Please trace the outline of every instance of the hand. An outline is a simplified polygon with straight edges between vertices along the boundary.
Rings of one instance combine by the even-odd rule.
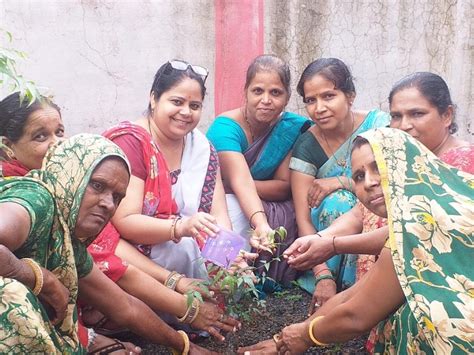
[[[274,355],[278,354],[276,346],[276,342],[272,339],[262,341],[256,344],[244,347],[239,347],[237,351],[238,354],[259,355],[258,354]]]
[[[39,299],[45,308],[50,311],[48,314],[53,325],[57,324],[65,318],[68,309],[69,297],[69,291],[57,278],[53,273],[46,269],[42,268],[44,284],[41,291],[38,296]]]
[[[321,306],[331,298],[335,295],[337,290],[335,281],[331,279],[323,279],[318,282],[315,288],[312,299],[309,309],[309,314],[311,314],[316,310],[314,309]]]
[[[265,223],[265,224],[257,226],[253,232],[249,242],[251,246],[259,252],[263,250],[272,253],[271,244],[268,235],[272,230],[269,225]]]
[[[333,244],[332,237],[327,237],[315,235],[309,235],[307,236],[300,237],[293,242],[287,250],[283,253],[283,257],[288,259],[288,265],[297,270],[307,270],[326,261],[330,258],[335,255]]]
[[[219,232],[219,227],[215,224],[217,224],[216,218],[211,215],[203,212],[199,212],[190,217],[186,217],[179,221],[176,227],[176,233],[178,237],[189,236],[193,237],[199,240],[204,243],[206,238],[206,236],[215,237],[217,232]]]
[[[305,352],[309,348],[313,345],[308,335],[309,320],[301,323],[296,323],[283,328],[280,338],[281,340],[277,342],[277,346],[279,353],[284,354],[288,353],[293,354],[300,354]]]
[[[176,291],[182,294],[186,294],[188,292],[192,291],[196,291],[200,293],[204,300],[214,303],[218,303],[215,299],[215,291],[211,289],[207,289],[200,287],[203,280],[199,279],[189,278],[183,277],[178,282],[176,286]]]
[[[219,353],[203,348],[197,345],[192,342],[190,342],[190,346],[189,355],[218,355]]]
[[[258,256],[258,253],[252,253],[241,250],[238,255],[236,259],[232,264],[228,270],[231,275],[236,274],[245,275],[250,277],[255,284],[258,280],[253,271],[253,267],[249,266],[248,262],[251,261],[253,262]]]
[[[341,188],[341,183],[334,177],[326,178],[314,179],[312,184],[308,191],[307,200],[308,204],[311,208],[318,207],[325,197],[334,191]]]
[[[224,341],[225,337],[220,334],[219,329],[228,332],[236,332],[241,326],[240,322],[233,318],[224,314],[217,306],[207,302],[205,302],[200,304],[200,307],[198,315],[191,325],[194,328],[207,331],[218,341]]]

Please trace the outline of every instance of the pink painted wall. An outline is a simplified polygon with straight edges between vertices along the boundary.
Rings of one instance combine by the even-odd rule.
[[[215,113],[219,114],[227,110],[235,108],[242,104],[246,70],[250,62],[258,55],[263,54],[264,46],[264,0],[215,0],[215,38],[216,42],[215,71]]]

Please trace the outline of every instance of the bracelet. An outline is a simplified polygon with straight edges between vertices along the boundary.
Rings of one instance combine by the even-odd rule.
[[[171,240],[176,243],[179,243],[182,237],[178,237],[176,234],[176,227],[179,220],[180,222],[181,218],[179,215],[178,217],[174,218],[171,225],[170,232],[170,240]]]
[[[168,276],[164,284],[167,287],[174,291],[180,279],[181,279],[185,276],[175,271],[172,271]]]
[[[318,276],[321,272],[326,271],[330,271],[330,270],[329,268],[326,268],[319,270],[313,274],[316,276]]]
[[[322,280],[329,279],[334,281],[334,276],[333,278],[332,274],[326,274],[318,276],[315,279],[315,284],[316,286],[318,282]]]
[[[196,318],[199,312],[200,307],[200,303],[198,299],[194,298],[190,306],[188,307],[186,312],[184,316],[178,319],[179,322],[189,324],[193,322]]]
[[[189,354],[190,346],[190,341],[188,335],[182,330],[178,330],[178,332],[181,336],[183,338],[184,344],[184,348],[182,352],[181,353],[178,351],[174,349],[171,349],[172,354],[175,355],[185,355]]]
[[[323,316],[317,316],[319,317],[315,317],[310,323],[308,331],[309,332],[309,336],[311,340],[315,345],[323,347],[328,345],[317,340],[314,335],[313,332],[314,325],[320,320],[325,317]]]
[[[254,225],[253,227],[252,220],[253,218],[256,214],[261,213],[265,214],[265,211],[261,210],[259,210],[253,213],[252,214],[249,219],[249,224],[250,226],[254,231],[255,227]]]
[[[333,236],[332,241],[333,247],[333,251],[335,255],[338,255],[338,253],[336,249],[335,242],[336,236]]]
[[[22,260],[29,265],[33,272],[35,277],[35,284],[33,290],[32,289],[33,294],[37,296],[41,291],[43,286],[44,280],[44,276],[41,268],[38,263],[34,260],[30,258],[24,258],[20,259]]]

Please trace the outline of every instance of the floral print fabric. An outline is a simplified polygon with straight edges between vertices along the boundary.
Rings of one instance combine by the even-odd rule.
[[[382,332],[375,347],[375,353],[400,354],[408,353],[419,354],[427,353],[453,354],[474,352],[473,309],[474,272],[472,267],[474,227],[474,176],[460,171],[444,163],[413,138],[401,131],[389,129],[379,129],[361,135],[370,142],[381,176],[388,216],[389,240],[395,270],[407,302],[378,327]]]

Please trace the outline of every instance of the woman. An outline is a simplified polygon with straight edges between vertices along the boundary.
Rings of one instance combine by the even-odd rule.
[[[100,238],[106,240],[118,240],[118,234],[123,239],[136,245],[141,252],[166,269],[173,270],[192,278],[207,278],[207,273],[201,258],[198,243],[202,244],[207,235],[213,237],[219,230],[217,224],[230,229],[230,223],[226,211],[223,188],[216,154],[205,137],[196,127],[200,120],[205,90],[206,69],[177,60],[172,60],[161,66],[157,72],[151,89],[147,114],[134,122],[124,122],[104,133],[109,138],[122,148],[131,162],[132,176],[125,200],[118,210],[112,221],[118,233],[110,233]],[[126,248],[118,247],[117,254],[132,264],[147,271],[148,267],[141,261],[131,255]]]
[[[184,353],[192,349],[201,350],[190,343],[185,333],[177,333],[167,326],[142,302],[124,292],[100,272],[85,248],[99,233],[113,214],[125,194],[130,174],[127,160],[116,146],[99,136],[85,134],[76,136],[55,147],[45,158],[44,170],[33,170],[25,177],[10,178],[0,182],[0,213],[3,217],[0,226],[0,276],[2,325],[0,329],[2,342],[0,346],[2,352],[84,353],[84,347],[78,342],[76,300],[78,296],[96,307],[120,325],[125,326],[152,341],[168,345]]]
[[[354,186],[358,198],[370,211],[382,217],[387,217],[390,238],[379,259],[362,280],[349,289],[332,298],[307,321],[286,327],[280,337],[276,337],[276,346],[281,353],[300,353],[314,345],[320,346],[329,343],[345,341],[365,333],[380,321],[379,328],[383,330],[377,340],[375,353],[473,353],[471,312],[473,269],[467,261],[473,257],[474,209],[472,204],[474,177],[442,162],[426,148],[409,135],[398,130],[383,128],[365,133],[354,142],[352,157]]]
[[[405,77],[394,85],[389,95],[390,112],[392,117],[391,127],[400,129],[413,136],[439,157],[443,161],[463,171],[473,173],[474,159],[474,146],[452,135],[456,132],[455,115],[455,108],[446,82],[438,75],[428,72],[416,72]],[[369,211],[359,202],[351,211],[335,220],[328,228],[320,232],[321,238],[315,238],[311,236],[300,238],[287,250],[290,265],[300,270],[305,270],[329,258],[335,254],[335,250],[340,253],[366,254],[358,258],[358,280],[366,272],[375,261],[375,256],[380,253],[388,233],[388,228],[379,228],[387,224],[384,219],[373,214]],[[311,314],[316,302],[312,302],[310,312]],[[343,235],[344,238],[332,239]],[[360,232],[364,234],[353,235]]]
[[[0,102],[0,132],[4,137],[6,145],[3,151],[10,158],[0,162],[0,170],[6,176],[24,176],[30,169],[39,168],[48,148],[58,140],[64,138],[64,128],[58,107],[48,99],[42,98],[30,103],[21,100],[19,93],[14,93]],[[174,290],[184,294],[190,289],[195,288],[193,279],[187,279],[176,273],[172,274],[168,271],[149,261],[148,269],[159,275],[158,280],[162,279],[161,283],[149,275],[132,265],[122,264],[122,260],[112,255],[104,254],[97,244],[93,243],[89,250],[100,270],[108,271],[109,264],[118,263],[120,267],[111,269],[119,271],[114,273],[106,272],[109,277],[127,292],[143,301],[154,310],[158,312],[166,312],[181,319],[190,307],[187,296],[180,294]],[[196,329],[207,330],[211,329],[211,334],[221,342],[225,338],[213,327],[231,331],[239,323],[229,317],[223,317],[222,313],[217,306],[209,302],[200,303],[199,312],[191,324]],[[107,323],[103,315],[81,309],[82,319],[87,326],[105,334],[113,334],[111,322]],[[116,341],[104,337],[100,335],[93,335],[94,343],[88,350],[100,349],[108,345],[118,346]],[[133,249],[128,254],[138,254],[137,259],[148,259]],[[173,274],[176,282],[172,284],[174,289],[166,288],[162,283],[170,285]],[[109,229],[111,225],[107,224],[105,230]],[[130,343],[123,343],[129,347]]]
[[[351,74],[348,68],[341,60],[334,58],[321,58],[308,65],[303,72],[296,89],[303,98],[308,113],[315,124],[299,138],[295,145],[290,163],[292,192],[295,204],[299,235],[303,236],[316,233],[325,229],[340,215],[348,211],[354,206],[356,199],[352,192],[350,156],[351,142],[356,135],[372,128],[386,126],[390,117],[385,113],[376,109],[369,111],[357,111],[352,108],[356,93]],[[356,255],[338,255],[323,263],[314,267],[312,272],[305,273],[298,281],[301,287],[314,295],[315,303],[321,305],[336,293],[351,286],[355,281]]]
[[[271,230],[283,225],[288,232],[285,240],[277,240],[277,258],[296,237],[296,227],[290,189],[288,164],[291,150],[304,125],[310,123],[304,117],[288,112],[283,111],[290,97],[290,71],[288,65],[278,57],[271,55],[263,55],[254,59],[247,71],[245,86],[245,102],[242,107],[226,112],[217,117],[208,130],[207,136],[216,148],[222,167],[223,179],[227,193],[226,197],[230,216],[234,230],[242,235],[248,235],[249,228],[253,230],[250,239],[250,245],[258,250],[275,247],[269,243],[268,234]],[[287,285],[294,280],[296,273],[283,261],[271,263],[267,275],[276,281]],[[259,260],[268,262],[273,258],[269,252]]]

